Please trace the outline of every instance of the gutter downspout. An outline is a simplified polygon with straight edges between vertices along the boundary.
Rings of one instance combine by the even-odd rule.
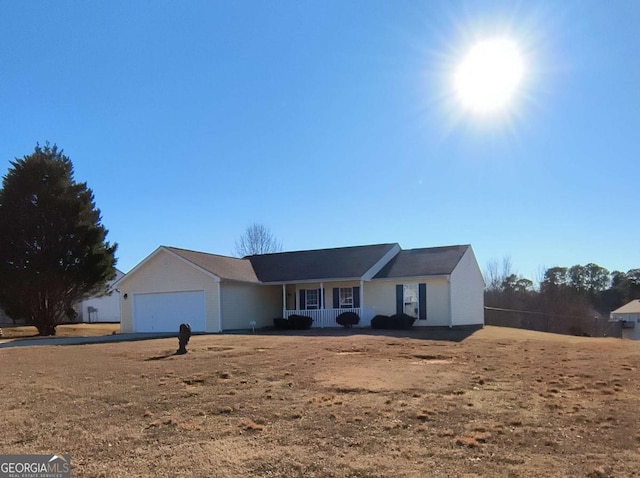
[[[115,289],[118,294],[119,298],[120,319],[120,332],[122,335],[123,331],[122,329],[123,307],[123,301],[122,294],[119,289]],[[132,318],[130,318],[131,326],[131,331],[133,331],[132,324]]]
[[[451,329],[453,326],[453,318],[452,307],[451,286],[451,276],[450,273],[447,277],[448,289],[448,305],[449,309],[450,321],[449,328]]]
[[[218,281],[217,283],[216,281],[216,285],[218,300],[218,333],[222,333],[222,312],[221,301],[222,303],[221,290],[220,281]]]

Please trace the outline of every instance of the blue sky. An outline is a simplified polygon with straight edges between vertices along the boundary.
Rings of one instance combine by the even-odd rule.
[[[640,267],[638,206],[640,167],[640,1],[535,2],[377,1],[63,1],[55,2],[0,0],[0,175],[6,174],[10,161],[32,152],[36,142],[55,142],[73,160],[77,181],[86,181],[93,190],[111,241],[118,242],[119,267],[126,272],[160,244],[231,255],[236,238],[254,221],[268,225],[288,251],[397,241],[404,248],[471,243],[483,270],[488,261],[510,255],[515,271],[535,280],[541,267],[595,262],[614,271]],[[519,46],[526,66],[522,88],[505,114],[492,117],[475,117],[459,105],[453,93],[453,71],[470,46],[481,39],[507,35]]]

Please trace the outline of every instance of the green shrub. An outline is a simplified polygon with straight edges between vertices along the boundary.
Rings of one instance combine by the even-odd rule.
[[[358,325],[360,318],[357,313],[353,312],[343,312],[336,318],[336,322],[340,325],[344,326],[346,328],[350,328],[354,325]]]

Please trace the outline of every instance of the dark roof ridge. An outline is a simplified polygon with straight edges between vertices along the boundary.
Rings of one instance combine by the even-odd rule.
[[[383,243],[371,244],[348,246],[344,246],[328,248],[313,249],[309,249],[289,251],[283,251],[271,253],[260,254],[256,254],[245,256],[243,258],[249,258],[261,256],[269,256],[291,254],[295,254],[307,252],[315,252],[330,251],[352,249],[370,247],[389,246],[400,245],[396,242],[389,243]]]

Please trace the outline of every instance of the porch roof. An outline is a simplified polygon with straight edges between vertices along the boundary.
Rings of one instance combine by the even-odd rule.
[[[384,266],[374,277],[375,279],[430,276],[437,275],[446,275],[451,274],[464,254],[470,246],[468,245],[457,245],[450,246],[402,250]]]
[[[251,263],[259,280],[266,283],[278,283],[334,279],[357,279],[362,277],[373,267],[392,249],[398,245],[394,243],[372,245],[278,253],[250,256],[246,257]]]

